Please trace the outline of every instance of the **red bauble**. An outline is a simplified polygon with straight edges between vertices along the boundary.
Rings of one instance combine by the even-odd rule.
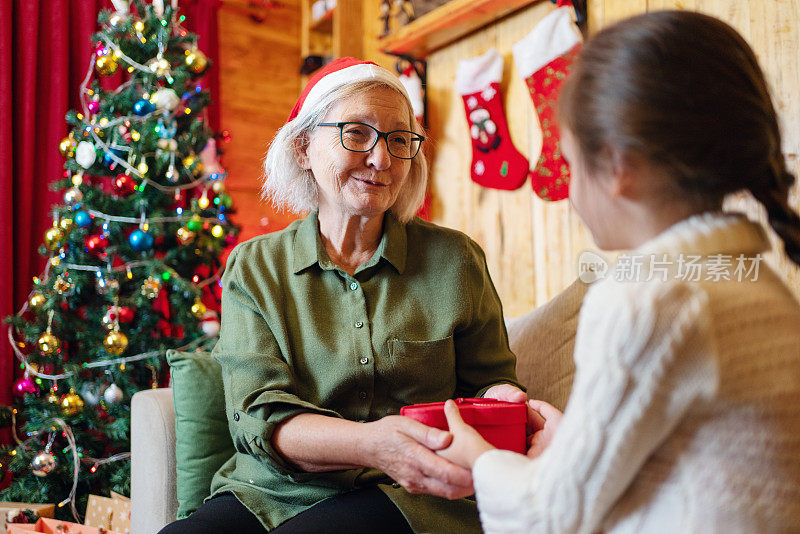
[[[127,196],[133,193],[136,189],[137,185],[133,177],[127,174],[118,174],[113,183],[113,189],[116,194],[120,196]]]
[[[86,251],[99,257],[104,257],[106,254],[105,250],[109,243],[107,238],[102,235],[92,235],[86,237],[85,241],[85,245]]]
[[[14,385],[14,391],[17,396],[23,397],[27,393],[33,394],[37,393],[38,389],[34,381],[29,376],[25,376],[17,381]]]
[[[119,316],[119,321],[124,324],[129,323],[133,320],[135,312],[132,308],[123,306],[118,308]]]

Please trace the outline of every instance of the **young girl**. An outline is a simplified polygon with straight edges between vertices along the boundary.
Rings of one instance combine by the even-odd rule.
[[[527,456],[494,449],[462,421],[452,400],[445,406],[454,442],[440,454],[471,469],[483,526],[486,532],[622,533],[675,532],[800,532],[800,306],[778,277],[760,258],[769,245],[763,229],[743,216],[720,211],[725,195],[746,189],[761,202],[791,261],[800,264],[800,220],[787,201],[794,179],[784,161],[778,124],[766,83],[751,48],[729,25],[697,13],[670,11],[637,16],[600,31],[586,46],[561,96],[562,147],[572,169],[571,201],[600,248],[634,250],[621,258],[607,277],[591,286],[581,310],[575,350],[576,373],[572,393],[563,417],[554,407],[532,400],[531,405],[542,417]]]

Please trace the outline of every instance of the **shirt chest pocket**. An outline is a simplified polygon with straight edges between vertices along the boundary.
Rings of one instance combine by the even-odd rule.
[[[382,374],[387,382],[391,397],[405,404],[440,401],[451,397],[456,388],[455,351],[452,335],[442,339],[427,341],[409,341],[394,339],[388,341],[389,358],[387,367]]]

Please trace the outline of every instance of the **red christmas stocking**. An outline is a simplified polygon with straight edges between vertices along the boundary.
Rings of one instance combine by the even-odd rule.
[[[559,128],[557,122],[556,106],[560,89],[581,46],[581,39],[570,18],[571,7],[559,7],[539,22],[527,36],[512,46],[515,62],[529,89],[540,123],[543,141],[542,149],[536,165],[530,172],[533,190],[542,199],[556,201],[569,197],[569,168],[561,153]]]
[[[456,77],[456,89],[463,99],[472,142],[472,156],[471,177],[473,181],[485,187],[506,190],[513,190],[518,188],[525,182],[529,165],[528,160],[516,149],[511,140],[500,94],[499,85],[502,75],[503,61],[497,50],[491,49],[481,56],[459,61]]]

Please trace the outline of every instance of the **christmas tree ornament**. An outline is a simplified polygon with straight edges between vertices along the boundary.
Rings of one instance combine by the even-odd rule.
[[[44,243],[46,247],[50,250],[54,250],[62,246],[64,242],[65,236],[63,231],[57,226],[53,226],[46,231],[44,237]]]
[[[87,108],[90,113],[95,114],[99,113],[100,109],[100,104],[99,100],[93,100],[87,104]]]
[[[69,217],[63,217],[59,222],[59,226],[65,233],[69,233],[73,229],[74,223],[74,219]]]
[[[131,194],[136,191],[137,185],[133,177],[128,174],[118,174],[113,183],[113,189],[116,194],[123,197],[129,196]]]
[[[112,54],[108,54],[98,57],[95,61],[95,66],[98,74],[105,76],[109,76],[114,74],[117,70],[119,65],[116,57]]]
[[[543,140],[540,155],[535,166],[530,172],[532,189],[543,200],[557,201],[568,197],[570,176],[568,165],[562,154],[560,143],[560,133],[557,121],[557,103],[561,88],[581,47],[580,33],[571,20],[572,9],[568,6],[558,8],[546,16],[534,27],[528,35],[512,46],[515,63],[529,90],[540,124]]]
[[[75,213],[73,219],[75,223],[78,227],[85,228],[91,225],[92,221],[92,218],[88,212],[82,210]]]
[[[511,139],[500,93],[500,85],[503,69],[503,57],[493,48],[480,56],[459,61],[455,81],[456,89],[462,98],[468,123],[472,146],[471,180],[484,187],[505,190],[514,190],[523,185],[527,178],[529,161],[516,149]]]
[[[35,310],[44,305],[46,301],[46,297],[40,292],[36,291],[29,299],[28,303],[31,308]]]
[[[93,165],[96,160],[97,154],[94,145],[88,141],[81,141],[77,146],[75,150],[75,161],[85,169],[89,169]]]
[[[54,335],[50,331],[46,331],[38,338],[37,343],[40,353],[44,356],[52,356],[60,350],[61,345],[61,341]]]
[[[23,397],[27,394],[34,394],[38,393],[38,389],[33,379],[26,373],[25,376],[15,382],[13,388],[14,393],[19,397]]]
[[[193,73],[198,74],[202,73],[206,68],[208,64],[208,60],[204,53],[200,51],[196,46],[191,49],[185,51],[185,63]]]
[[[122,401],[124,396],[122,389],[118,386],[113,383],[103,392],[103,397],[106,402],[110,404],[116,404]]]
[[[120,285],[118,280],[111,274],[98,271],[97,274],[95,285],[98,294],[105,295],[118,292]]]
[[[109,243],[107,238],[102,235],[92,235],[85,238],[85,250],[90,253],[98,257],[103,257],[106,253],[106,249]]]
[[[99,403],[101,398],[98,392],[96,386],[92,383],[88,382],[83,385],[81,389],[80,394],[86,404],[90,406],[95,406]]]
[[[78,146],[78,143],[71,131],[70,134],[61,141],[59,145],[59,150],[62,155],[67,158],[72,158],[75,154],[76,147]]]
[[[127,348],[129,342],[127,336],[118,330],[114,330],[105,337],[103,344],[108,353],[117,356],[123,353]]]
[[[149,276],[142,284],[141,293],[147,298],[152,299],[158,296],[161,288],[161,283],[157,278],[153,276]]]
[[[65,204],[73,208],[83,200],[83,194],[80,189],[76,187],[72,187],[65,192],[63,197]]]
[[[233,206],[233,200],[231,196],[225,193],[219,195],[214,199],[214,203],[219,206],[223,207],[227,209]]]
[[[177,122],[173,120],[170,120],[166,122],[160,117],[155,128],[155,131],[159,138],[164,139],[170,139],[174,138],[177,132]]]
[[[134,114],[140,116],[144,116],[156,110],[156,106],[147,99],[141,99],[134,103],[133,108]]]
[[[224,236],[225,235],[224,228],[220,225],[214,225],[211,230],[211,232],[212,236],[216,238],[220,238]]]
[[[191,313],[199,319],[203,318],[207,311],[207,307],[203,303],[202,301],[198,299],[193,304],[191,307]]]
[[[164,79],[171,75],[171,65],[167,60],[160,56],[159,56],[149,61],[146,65],[147,68],[160,79]]]
[[[193,232],[197,232],[203,229],[203,222],[200,217],[195,215],[187,222],[186,226],[189,231]]]
[[[144,231],[141,229],[135,229],[129,236],[129,243],[134,250],[141,252],[149,250],[154,245],[154,237],[152,233]]]
[[[54,288],[59,295],[64,295],[70,293],[74,287],[73,283],[65,272],[57,276],[54,282]]]
[[[215,180],[212,185],[212,189],[215,193],[219,194],[225,192],[225,186],[224,182],[220,180]]]
[[[177,107],[180,100],[176,93],[173,89],[165,88],[161,88],[153,96],[151,100],[159,110],[172,111]]]
[[[217,337],[220,331],[220,324],[218,315],[215,311],[208,310],[203,316],[201,322],[201,328],[203,332],[207,337],[212,338]]]
[[[30,466],[32,473],[38,477],[45,477],[54,471],[57,466],[57,461],[54,455],[48,449],[35,455],[31,462]]]
[[[81,412],[84,408],[84,401],[76,392],[74,388],[70,388],[69,392],[60,399],[60,406],[62,414],[66,416],[73,416]]]
[[[47,403],[56,405],[60,403],[60,398],[57,394],[56,392],[56,388],[52,387],[54,388],[51,388],[46,398]]]
[[[196,234],[184,227],[178,229],[176,234],[179,242],[183,245],[187,244],[193,240],[196,236]]]

